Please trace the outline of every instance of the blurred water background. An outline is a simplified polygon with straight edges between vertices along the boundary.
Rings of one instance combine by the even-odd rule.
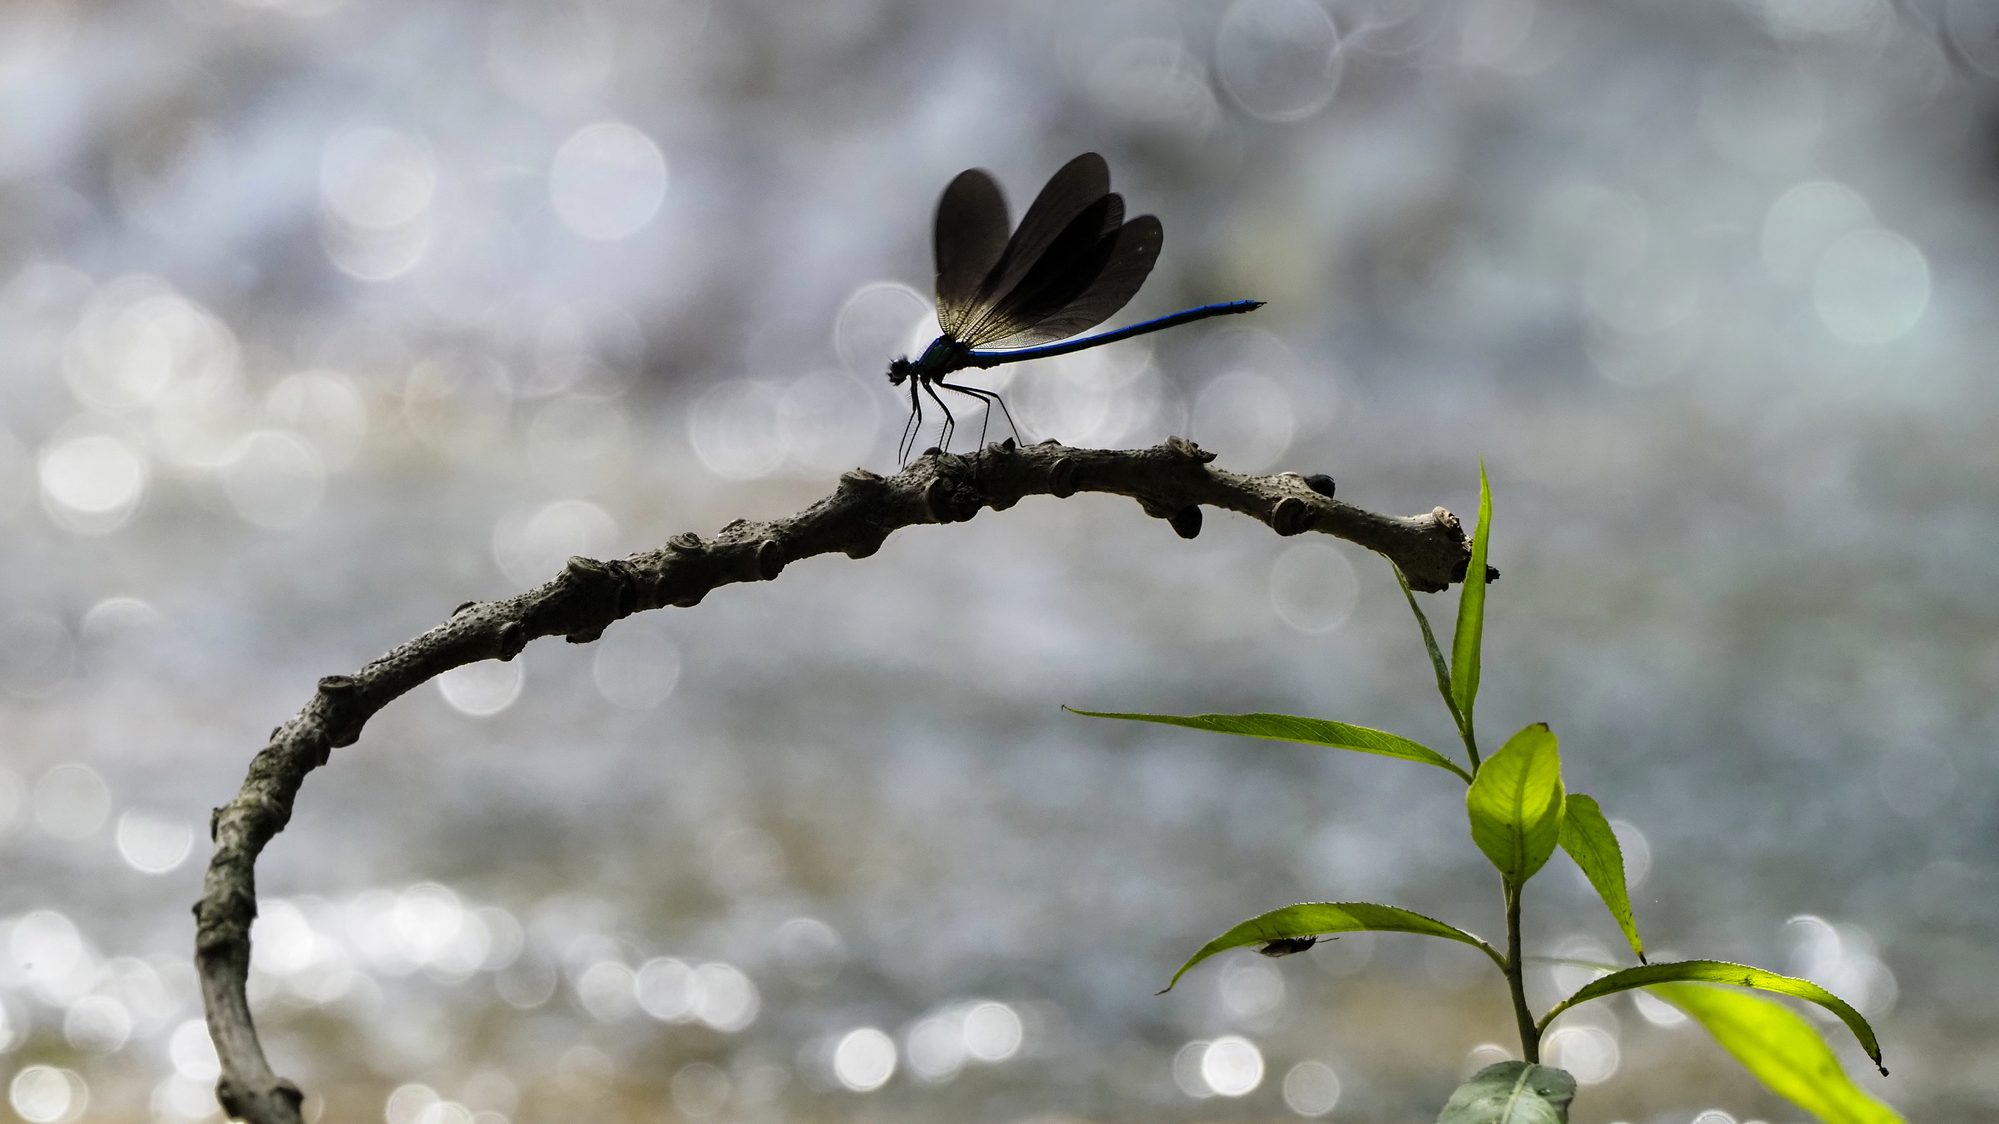
[[[38,1122],[212,1120],[214,1070],[189,961],[207,815],[320,675],[349,671],[468,601],[538,585],[571,554],[617,555],[808,505],[854,465],[890,472],[901,406],[883,366],[929,337],[930,209],[957,170],[992,168],[1018,209],[1063,160],[1100,149],[1131,206],[1166,223],[1162,263],[1122,321],[1217,299],[1264,298],[1261,312],[995,373],[1028,437],[1121,447],[1189,434],[1236,471],[1328,471],[1347,500],[1386,512],[1472,511],[1481,455],[1497,492],[1483,734],[1546,719],[1562,739],[1571,789],[1597,795],[1625,838],[1639,919],[1658,954],[1734,958],[1815,976],[1874,1018],[1895,1076],[1882,1081],[1834,1027],[1847,1067],[1916,1121],[1999,1117],[1994,728],[1997,390],[1999,8],[1986,0],[966,2],[714,0],[392,4],[381,0],[17,0],[0,12],[0,1114]],[[1503,989],[1474,951],[1419,939],[1349,939],[1279,962],[1236,953],[1153,995],[1188,953],[1238,919],[1296,900],[1388,900],[1496,937],[1500,900],[1447,776],[1394,762],[1073,718],[1057,707],[1318,713],[1451,744],[1408,613],[1379,558],[1217,513],[1191,544],[1121,500],[1088,495],[898,534],[870,560],[825,558],[616,626],[593,646],[538,642],[512,664],[469,667],[394,704],[306,783],[295,818],[263,858],[253,994],[272,1059],[325,1121],[1427,1121],[1458,1078],[1512,1047]],[[1566,1015],[1549,1051],[1584,1082],[1576,1120],[1714,1124],[1801,1119],[1663,1009],[1621,998]],[[1619,960],[1611,923],[1561,859],[1529,892],[1530,939],[1548,954]],[[1537,1003],[1580,980],[1538,969]]]

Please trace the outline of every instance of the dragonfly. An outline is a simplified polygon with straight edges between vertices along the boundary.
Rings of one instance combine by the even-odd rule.
[[[1163,225],[1151,214],[1125,220],[1123,197],[1110,191],[1108,166],[1101,155],[1089,151],[1068,162],[1051,177],[1011,233],[1006,202],[996,179],[983,169],[969,169],[953,179],[940,198],[934,224],[937,318],[941,333],[916,359],[896,358],[887,369],[890,385],[909,388],[910,413],[898,445],[898,457],[906,464],[923,427],[925,396],[944,414],[938,444],[947,449],[957,421],[938,390],[954,391],[985,403],[987,420],[997,404],[1017,439],[1019,430],[998,392],[950,380],[959,371],[1063,355],[1215,316],[1246,313],[1262,306],[1263,301],[1239,300],[1197,307],[1079,339],[1069,338],[1103,323],[1130,302],[1151,271],[1163,246]]]

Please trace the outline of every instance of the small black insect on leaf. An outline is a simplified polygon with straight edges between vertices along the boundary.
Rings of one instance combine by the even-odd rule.
[[[1277,938],[1263,944],[1257,951],[1262,955],[1269,957],[1281,957],[1304,952],[1315,946],[1322,939],[1316,936]]]

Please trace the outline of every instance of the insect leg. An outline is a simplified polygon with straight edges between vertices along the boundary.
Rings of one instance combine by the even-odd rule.
[[[924,381],[923,389],[942,411],[945,419],[940,430],[939,447],[948,451],[948,446],[955,429],[955,418],[942,398],[937,394],[932,381]],[[935,385],[945,385],[940,382]]]
[[[1020,440],[1019,431],[1001,395],[995,391],[988,390],[940,381],[939,386],[979,399],[986,403],[986,417],[988,422],[992,405],[997,404],[1008,423],[1016,441]],[[980,448],[984,448],[986,431],[985,424],[982,421]]]
[[[898,459],[900,464],[907,464],[921,427],[923,411],[917,388],[917,380],[911,379],[909,393],[911,398],[910,413],[906,419],[904,429],[898,444]]]

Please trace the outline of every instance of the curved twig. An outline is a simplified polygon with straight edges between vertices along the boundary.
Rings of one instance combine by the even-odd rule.
[[[1021,448],[1006,442],[969,457],[931,452],[892,478],[857,469],[841,476],[836,492],[791,517],[765,522],[733,521],[712,538],[678,534],[663,547],[611,562],[572,557],[563,573],[540,587],[507,599],[463,604],[444,622],[348,675],[327,676],[300,713],[274,730],[234,799],[211,816],[213,854],[195,911],[197,963],[209,1028],[222,1066],[216,1095],[229,1116],[259,1124],[300,1124],[302,1094],[295,1084],[273,1074],[257,1037],[245,993],[255,912],[254,863],[262,848],[286,825],[305,774],[326,763],[333,748],[354,744],[367,720],[392,700],[451,668],[486,659],[510,660],[537,636],[561,635],[575,644],[594,640],[616,619],[663,606],[693,607],[713,588],[732,583],[775,579],[789,562],[835,551],[860,559],[875,553],[890,533],[908,525],[967,521],[985,507],[1002,511],[1027,496],[1099,492],[1128,496],[1189,539],[1200,530],[1200,506],[1229,509],[1261,520],[1282,536],[1320,530],[1390,557],[1415,589],[1434,592],[1462,579],[1471,554],[1460,521],[1443,507],[1408,519],[1375,514],[1330,498],[1331,481],[1292,474],[1245,476],[1209,466],[1213,455],[1175,437],[1152,449],[1088,451],[1049,442]]]

